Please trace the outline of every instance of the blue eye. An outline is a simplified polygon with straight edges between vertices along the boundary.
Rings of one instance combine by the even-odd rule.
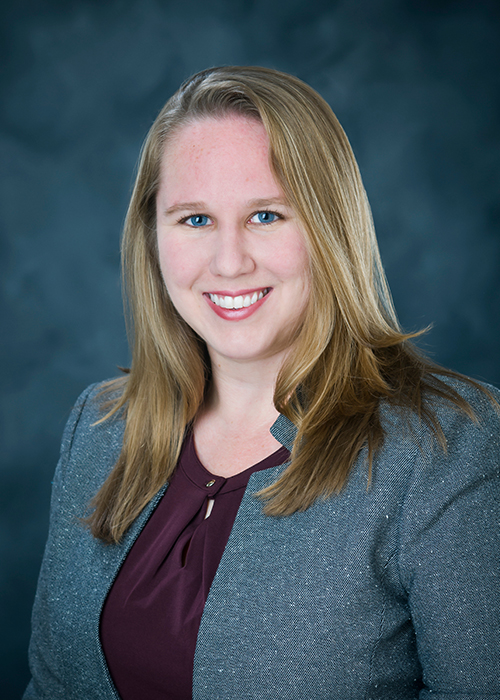
[[[252,223],[256,223],[267,224],[274,223],[280,216],[274,212],[268,211],[260,211],[253,215],[250,220]]]
[[[193,227],[201,227],[206,226],[209,222],[209,218],[205,215],[195,215],[188,217],[184,222]]]

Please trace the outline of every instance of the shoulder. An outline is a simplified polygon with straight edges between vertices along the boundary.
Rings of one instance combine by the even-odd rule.
[[[477,521],[477,513],[483,512],[483,527],[492,529],[494,517],[487,520],[486,513],[493,513],[495,504],[500,503],[500,415],[499,411],[500,393],[495,387],[477,383],[479,387],[461,378],[445,379],[441,380],[466,401],[473,415],[469,415],[448,399],[438,396],[429,396],[426,407],[433,413],[443,432],[444,444],[440,445],[431,428],[425,421],[413,416],[409,419],[391,407],[383,410],[386,433],[386,442],[380,455],[387,466],[385,477],[392,478],[386,473],[396,466],[405,467],[405,485],[401,492],[401,533],[407,542],[428,529],[437,532],[438,524],[458,519],[452,530],[459,527],[458,520],[464,518],[471,522]]]
[[[123,381],[119,378],[115,378],[100,382],[94,383],[85,388],[77,399],[72,409],[68,422],[67,427],[73,422],[77,424],[83,419],[84,422],[91,423],[101,420],[106,414],[112,403],[120,397],[123,385]]]
[[[118,458],[121,450],[125,422],[122,415],[118,413],[108,418],[106,416],[113,404],[120,396],[120,383],[114,380],[89,385],[78,398],[72,410],[64,430],[61,448],[61,453],[54,480],[54,488],[61,498],[66,493],[71,493],[73,498],[81,492],[82,503],[86,503],[99,489],[112,469]]]
[[[491,421],[498,423],[500,412],[500,391],[494,386],[458,375],[457,377],[451,377],[439,376],[438,379],[441,383],[466,401],[472,410],[479,423],[487,423]],[[453,415],[463,415],[463,411],[458,411],[450,401],[446,399],[429,397],[428,401],[430,405],[443,420],[451,419]]]
[[[452,688],[459,674],[464,674],[464,690],[481,688],[493,681],[492,674],[499,642],[497,608],[495,604],[500,595],[498,569],[495,565],[500,545],[500,418],[497,404],[500,394],[496,388],[483,385],[477,387],[464,380],[445,380],[468,403],[473,413],[473,419],[443,398],[429,399],[429,404],[442,428],[446,442],[445,449],[428,439],[424,427],[422,441],[401,500],[400,510],[396,521],[398,546],[397,569],[400,581],[406,593],[418,644],[419,655],[426,677],[437,686]]]
[[[470,501],[485,499],[489,502],[500,501],[500,416],[499,411],[500,393],[496,388],[485,385],[477,386],[459,378],[445,379],[444,383],[466,401],[472,412],[472,416],[447,399],[439,396],[428,396],[427,407],[433,414],[442,430],[444,441],[441,445],[429,424],[416,416],[386,405],[381,408],[381,417],[386,436],[384,444],[374,460],[373,469],[374,484],[383,490],[388,483],[398,485],[403,531],[407,526],[412,533],[429,525],[437,515],[452,506],[456,513]]]
[[[115,438],[121,440],[123,429],[123,417],[119,414],[106,418],[114,403],[119,399],[121,392],[121,387],[118,380],[108,380],[108,381],[92,384],[81,393],[74,405],[64,430],[62,449],[74,449],[75,439],[85,442],[88,446],[96,442],[104,442],[112,443]]]
[[[445,452],[453,451],[457,448],[473,450],[481,443],[490,442],[500,448],[500,391],[493,386],[480,382],[469,380],[465,377],[449,377],[439,376],[437,379],[443,392],[464,401],[467,411],[449,398],[428,392],[424,396],[424,407],[435,418],[443,433],[445,441]],[[389,442],[394,439],[398,442],[409,432],[422,451],[435,453],[437,447],[433,431],[426,420],[404,409],[396,408],[384,402],[381,406],[381,420]]]

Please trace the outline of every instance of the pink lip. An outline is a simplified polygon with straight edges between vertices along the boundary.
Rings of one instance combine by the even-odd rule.
[[[235,297],[240,295],[243,296],[251,294],[269,289],[269,292],[254,304],[248,307],[244,307],[240,309],[228,309],[222,308],[213,303],[207,293],[203,295],[212,310],[221,318],[225,320],[236,321],[244,320],[254,314],[263,304],[272,292],[272,288],[264,287],[265,288],[254,289],[250,289],[236,292],[222,291],[209,292],[221,296],[228,296]]]
[[[255,292],[260,293],[261,291],[263,292],[267,289],[271,290],[271,287],[263,287],[261,288],[252,288],[241,290],[236,291],[232,290],[211,290],[206,293],[215,294],[219,296],[231,296],[231,297],[251,295]]]

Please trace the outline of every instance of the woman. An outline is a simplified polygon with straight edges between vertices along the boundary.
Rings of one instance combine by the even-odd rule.
[[[124,232],[124,267],[134,332],[133,365],[125,378],[89,388],[80,398],[67,425],[54,485],[50,532],[35,604],[30,654],[33,677],[25,699],[183,698],[340,698],[500,698],[498,601],[499,421],[495,408],[499,393],[428,363],[398,326],[383,273],[365,192],[348,140],[326,102],[298,79],[269,69],[224,67],[204,71],[186,82],[161,111],[145,143]]]

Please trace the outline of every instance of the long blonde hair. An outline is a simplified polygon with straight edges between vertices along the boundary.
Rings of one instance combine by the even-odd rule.
[[[269,137],[272,169],[305,230],[311,270],[311,291],[306,315],[295,344],[277,378],[274,400],[276,408],[294,422],[298,429],[290,464],[279,480],[261,493],[267,515],[282,516],[307,508],[318,498],[330,496],[342,488],[362,447],[367,445],[370,460],[385,438],[378,415],[381,397],[415,411],[428,422],[439,440],[445,442],[438,422],[423,400],[425,392],[445,396],[470,414],[470,409],[462,397],[436,376],[450,373],[427,362],[408,341],[416,334],[404,334],[398,325],[380,258],[368,201],[349,141],[330,107],[314,90],[295,77],[263,67],[221,67],[203,71],[186,81],[160,112],[145,141],[124,229],[123,244],[123,272],[133,340],[133,358],[129,375],[108,385],[108,391],[118,391],[104,420],[126,417],[123,447],[115,467],[95,498],[88,521],[95,536],[109,542],[116,542],[175,469],[186,428],[200,408],[210,376],[210,365],[205,345],[179,315],[168,297],[159,267],[156,238],[156,200],[165,145],[176,131],[194,120],[236,113],[262,122]]]

